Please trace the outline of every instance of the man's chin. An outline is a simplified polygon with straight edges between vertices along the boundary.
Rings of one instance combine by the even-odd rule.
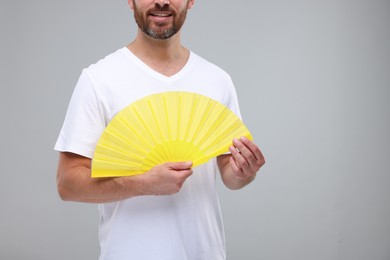
[[[158,31],[150,29],[145,29],[147,30],[143,30],[145,34],[152,38],[157,39],[163,40],[166,39],[171,38],[172,36],[176,34],[176,32],[172,30]]]

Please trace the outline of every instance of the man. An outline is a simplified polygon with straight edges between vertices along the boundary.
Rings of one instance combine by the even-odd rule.
[[[234,139],[229,154],[221,155],[200,166],[192,168],[192,162],[169,162],[155,167],[143,174],[130,177],[91,179],[91,161],[96,143],[104,129],[116,113],[131,103],[145,96],[166,91],[186,91],[206,95],[224,104],[240,117],[235,89],[229,76],[222,70],[183,47],[180,40],[180,29],[185,20],[187,12],[194,4],[194,0],[128,0],[139,28],[135,40],[126,47],[122,48],[83,71],[77,84],[69,106],[64,124],[55,147],[60,153],[57,177],[58,189],[61,199],[81,202],[98,203],[101,216],[100,231],[101,259],[108,260],[137,259],[156,260],[160,259],[175,260],[214,260],[225,259],[225,249],[223,227],[217,194],[215,188],[216,174],[219,170],[224,184],[231,189],[239,189],[250,183],[265,161],[258,147],[252,142],[244,138]]]

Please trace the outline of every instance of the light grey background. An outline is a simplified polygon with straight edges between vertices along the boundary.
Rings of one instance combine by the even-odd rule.
[[[183,43],[197,53],[222,67],[232,75],[237,89],[244,119],[267,158],[267,162],[254,184],[241,191],[230,191],[219,185],[226,229],[228,259],[267,260],[390,260],[390,137],[390,1],[382,0],[300,0],[246,1],[198,0],[190,12],[183,34]],[[98,214],[96,205],[63,202],[57,197],[55,180],[57,155],[53,148],[74,86],[83,68],[130,42],[136,32],[133,18],[125,0],[96,0],[68,1],[48,0],[22,1],[0,0],[0,47],[1,121],[0,150],[1,154],[0,207],[0,260],[34,259],[41,260],[98,259]]]

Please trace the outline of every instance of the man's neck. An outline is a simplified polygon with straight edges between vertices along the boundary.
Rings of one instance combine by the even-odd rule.
[[[168,39],[160,40],[152,38],[139,31],[137,36],[135,40],[128,45],[128,49],[135,55],[140,59],[147,65],[156,71],[168,77],[173,75],[177,73],[186,63],[189,57],[189,51],[181,45],[180,36],[180,32]]]

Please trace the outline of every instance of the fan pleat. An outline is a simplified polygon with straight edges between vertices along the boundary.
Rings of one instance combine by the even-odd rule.
[[[168,116],[169,114],[167,101],[167,97],[165,96],[163,97],[164,113],[165,111],[163,118],[167,119],[166,120],[166,123],[168,136],[168,140],[172,140],[173,138],[171,129],[169,121],[169,116]]]
[[[188,119],[188,125],[186,126],[184,126],[185,131],[185,135],[183,140],[190,142],[190,137],[191,131],[193,128],[193,122],[194,116],[196,112],[196,109],[198,105],[198,99],[196,95],[193,95],[188,103],[188,108],[189,112]]]
[[[160,120],[156,115],[155,111],[158,111],[153,105],[149,99],[148,102],[149,109],[152,115],[154,121],[157,122],[156,126],[158,131],[157,131],[159,135],[160,139],[159,137],[158,140],[165,140],[163,132],[161,128],[161,124]],[[156,105],[158,105],[157,103]]]
[[[220,133],[216,130],[219,130],[221,125],[223,124],[226,118],[226,117],[220,109],[216,108],[215,114],[213,110],[213,118],[210,117],[208,121],[205,124],[204,128],[209,130],[207,132],[202,135],[198,135],[203,137],[199,140],[199,145],[202,147],[206,147],[210,146],[213,141],[217,138],[217,133]]]
[[[132,161],[128,160],[129,155],[124,156],[124,154],[120,152],[114,150],[114,149],[107,148],[103,150],[98,151],[103,153],[103,155],[98,159],[96,159],[96,163],[98,161],[103,162],[109,164],[117,164],[122,166],[133,167],[139,167],[142,162],[142,158],[139,158],[139,156],[134,156]]]
[[[144,148],[146,147],[150,147],[152,145],[149,140],[146,139],[144,134],[145,134],[144,130],[139,127],[138,126],[141,125],[137,121],[133,114],[129,113],[130,112],[125,110],[123,111],[128,113],[124,113],[122,117],[118,117],[118,120],[115,121],[116,125],[121,124],[125,125],[125,126],[122,130],[124,133],[126,139],[132,141],[134,145],[145,151],[147,151],[148,150]],[[119,128],[118,126],[114,126],[116,127],[106,128],[108,129],[112,129]],[[134,125],[138,125],[136,126],[139,128],[135,128]],[[129,137],[134,137],[130,139]]]
[[[193,115],[192,126],[190,133],[190,135],[189,135],[191,139],[194,143],[195,145],[199,145],[198,141],[197,141],[200,134],[199,134],[203,126],[202,123],[207,115],[206,110],[205,112],[206,107],[201,103],[204,103],[200,98],[196,104],[196,107],[193,109],[195,110]]]
[[[109,145],[109,143],[111,143],[113,147],[114,145],[118,150],[122,150],[125,152],[134,150],[135,152],[133,153],[137,153],[140,154],[140,150],[143,153],[149,152],[141,145],[136,143],[137,139],[126,139],[126,137],[122,135],[117,131],[113,130],[115,129],[111,129],[107,131],[106,131],[105,135],[108,136],[105,138],[110,140],[108,144],[107,141],[103,141],[102,145]]]
[[[152,124],[147,124],[151,122],[145,122],[144,119],[149,117],[145,116],[143,118],[140,114],[140,112],[148,113],[147,112],[149,111],[145,110],[141,110],[139,111],[136,109],[134,109],[134,112],[138,118],[141,124],[148,135],[145,136],[149,137],[151,137],[150,138],[152,145],[156,143],[157,143],[154,131],[155,128],[152,128],[156,126]]]

